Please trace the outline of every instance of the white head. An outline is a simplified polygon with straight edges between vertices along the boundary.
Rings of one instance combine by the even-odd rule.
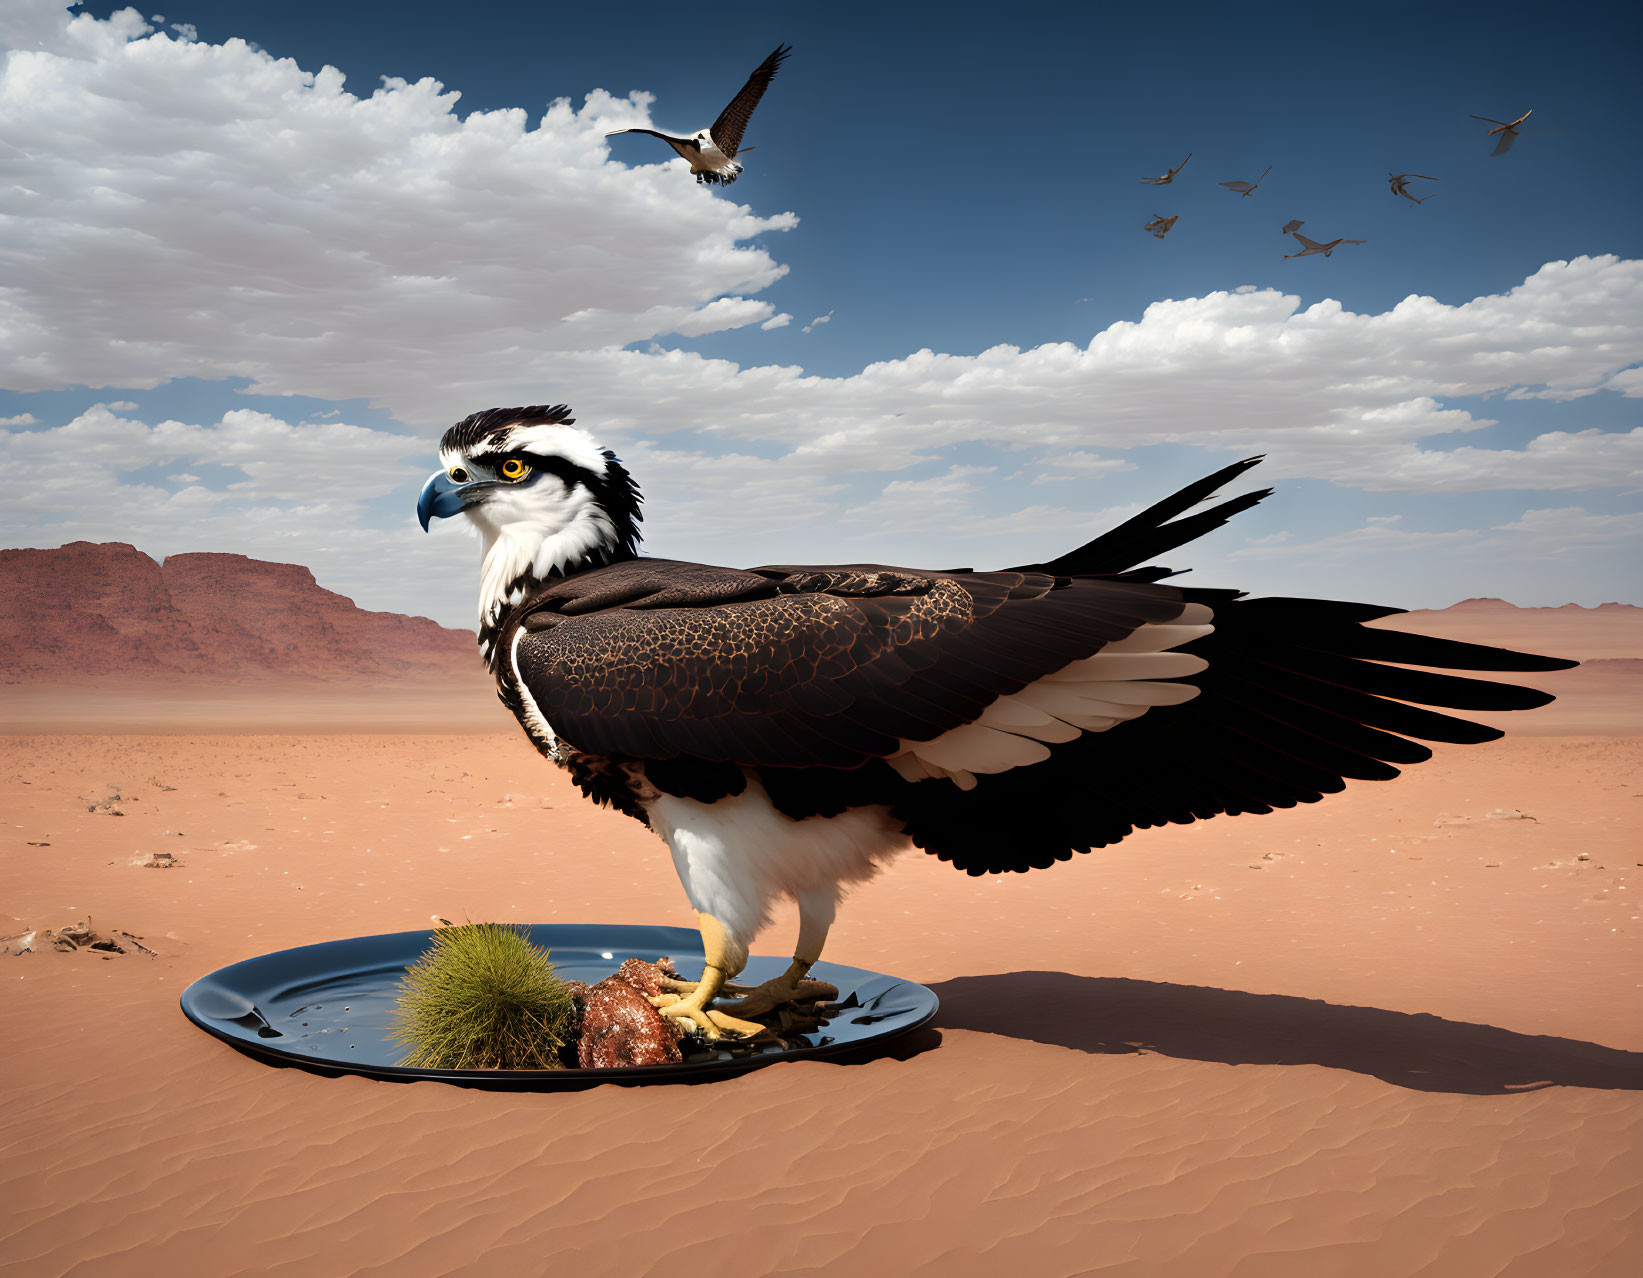
[[[495,636],[509,608],[526,600],[547,581],[635,556],[641,499],[636,485],[613,453],[600,447],[588,433],[575,427],[565,405],[485,410],[461,420],[444,434],[440,447],[441,469],[428,479],[419,498],[418,517],[426,530],[431,519],[464,513],[482,533],[483,547],[479,609],[479,643],[488,662],[493,661]]]

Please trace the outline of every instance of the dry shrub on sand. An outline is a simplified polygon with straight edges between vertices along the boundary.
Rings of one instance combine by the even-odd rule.
[[[414,1068],[449,1069],[557,1069],[565,1065],[559,1054],[571,1033],[577,1014],[571,990],[555,973],[546,949],[532,945],[524,929],[493,922],[442,928],[433,934],[432,945],[405,974],[395,1012],[393,1041],[409,1050],[401,1064]]]

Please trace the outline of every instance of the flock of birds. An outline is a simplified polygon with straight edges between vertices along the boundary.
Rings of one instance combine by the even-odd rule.
[[[734,157],[753,148],[740,146],[746,126],[780,66],[792,49],[782,44],[764,59],[711,126],[684,135],[634,127],[610,132],[608,138],[632,132],[660,138],[688,162],[698,184],[731,185],[744,170]],[[1299,233],[1304,221],[1290,220],[1280,233],[1291,235],[1300,244],[1300,252],[1284,255],[1284,260],[1315,255],[1329,257],[1342,244],[1361,245],[1368,241],[1341,237],[1322,243]],[[1491,156],[1504,155],[1521,133],[1521,127],[1532,113],[1532,109],[1511,122],[1475,115],[1469,117],[1494,125],[1487,136],[1499,138]],[[1436,177],[1414,173],[1395,174],[1388,171],[1390,193],[1419,205],[1432,195],[1416,196],[1407,187],[1411,181],[1439,181]],[[1155,213],[1142,229],[1162,241],[1173,228],[1181,215],[1163,216]],[[1270,164],[1254,182],[1235,180],[1218,183],[1243,199],[1254,194],[1271,170]],[[1192,157],[1190,151],[1184,160],[1161,175],[1140,179],[1145,185],[1170,186]]]
[[[1291,235],[1301,246],[1300,252],[1284,255],[1285,260],[1314,255],[1331,256],[1335,248],[1343,244],[1365,244],[1366,240],[1338,238],[1322,244],[1298,232],[1304,221],[1292,219],[1281,228],[1281,233]],[[1532,109],[1513,121],[1506,122],[1476,115],[1469,117],[1495,125],[1487,135],[1499,139],[1490,156],[1505,155],[1521,132],[1521,127],[1532,113]],[[1418,196],[1410,192],[1407,185],[1412,181],[1439,181],[1436,177],[1414,173],[1395,174],[1388,171],[1390,193],[1419,205],[1432,195]],[[1243,199],[1257,191],[1271,170],[1270,164],[1254,182],[1237,180],[1218,183]],[[1165,217],[1156,213],[1143,225],[1143,230],[1162,240],[1179,220],[1179,215]],[[1139,179],[1142,183],[1154,186],[1171,185],[1193,155],[1190,151],[1184,160],[1161,175]]]
[[[1331,256],[1334,249],[1341,244],[1362,244],[1368,241],[1339,238],[1322,244],[1298,233],[1304,221],[1292,220],[1282,228],[1282,233],[1292,235],[1301,245],[1301,252],[1285,255],[1285,259],[1315,255]],[[1270,164],[1254,182],[1239,180],[1219,182],[1222,186],[1234,192],[1241,198],[1247,198],[1257,190],[1271,170]],[[1162,240],[1179,220],[1179,214],[1168,217],[1155,214],[1142,228]],[[1142,183],[1157,186],[1171,185],[1193,155],[1190,151],[1182,162],[1158,176],[1140,179]],[[1405,189],[1407,182],[1423,176],[1416,174],[1393,175],[1389,173],[1394,194],[1402,195],[1418,204],[1422,202]]]

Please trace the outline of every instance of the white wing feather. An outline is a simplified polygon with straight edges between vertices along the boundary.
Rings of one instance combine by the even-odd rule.
[[[928,741],[901,741],[899,752],[887,761],[907,780],[946,778],[965,790],[976,785],[975,774],[996,773],[1041,762],[1051,755],[1046,744],[1070,741],[1084,732],[1106,730],[1144,714],[1153,707],[1182,704],[1199,694],[1196,686],[1171,681],[1207,669],[1207,662],[1197,655],[1169,650],[1212,632],[1213,611],[1202,605],[1188,605],[1175,623],[1146,625],[1091,657],[1078,660],[1012,694],[996,698],[976,720]]]

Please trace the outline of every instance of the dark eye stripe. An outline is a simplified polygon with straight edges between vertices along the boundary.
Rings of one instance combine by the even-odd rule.
[[[529,454],[520,454],[519,459],[529,466],[557,477],[569,488],[581,485],[592,490],[602,477],[560,456],[536,456]]]
[[[502,468],[510,461],[518,461],[527,467],[529,473],[545,473],[558,477],[569,489],[579,485],[595,491],[604,477],[563,457],[556,455],[541,456],[523,452],[484,457],[476,459],[499,477],[506,479]],[[465,478],[455,480],[460,483],[476,477],[460,465],[450,469],[464,472]],[[514,481],[528,476],[514,476]]]

